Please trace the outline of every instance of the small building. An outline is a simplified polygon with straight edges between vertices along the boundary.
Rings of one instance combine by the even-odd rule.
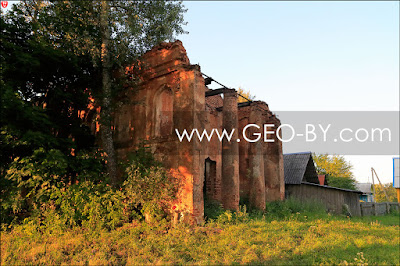
[[[359,200],[359,196],[363,192],[346,189],[338,188],[320,184],[320,180],[317,173],[311,152],[302,152],[300,153],[284,154],[284,169],[285,191],[285,197],[287,198],[291,197],[299,200],[303,202],[310,201],[316,201],[322,203],[325,207],[327,211],[339,214],[342,213],[342,209],[344,204],[348,205],[352,215],[359,216],[361,215]]]
[[[357,183],[356,186],[358,190],[362,192],[362,193],[359,197],[360,201],[367,202],[374,202],[374,200],[372,190],[372,184],[370,183]]]

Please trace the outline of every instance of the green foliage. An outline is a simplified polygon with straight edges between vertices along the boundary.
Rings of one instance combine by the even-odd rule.
[[[390,202],[397,202],[397,194],[396,190],[393,186],[393,183],[386,183],[388,184],[383,184],[383,185],[388,196]],[[387,202],[387,200],[384,192],[381,185],[376,184],[375,187],[375,194],[376,202]]]
[[[46,202],[42,202],[36,211],[29,217],[24,219],[22,225],[32,234],[37,232],[44,234],[60,234],[65,230],[80,226],[85,229],[90,233],[95,233],[103,229],[114,229],[118,226],[120,226],[130,218],[134,214],[125,212],[124,203],[124,196],[122,192],[113,190],[110,186],[103,183],[96,184],[91,181],[84,181],[62,188],[52,188],[49,197],[50,199]]]
[[[82,95],[86,88],[91,90],[101,106],[101,131],[103,148],[108,156],[108,174],[113,184],[117,185],[117,176],[116,161],[111,129],[111,125],[113,104],[118,103],[117,97],[127,86],[133,88],[139,77],[124,75],[114,75],[118,73],[125,73],[126,66],[134,64],[143,52],[165,40],[172,40],[176,34],[184,33],[182,28],[184,8],[181,2],[171,1],[66,1],[24,0],[14,6],[13,10],[7,18],[10,22],[10,28],[8,36],[14,36],[12,29],[19,31],[18,25],[23,25],[24,48],[31,48],[33,56],[9,42],[4,47],[12,51],[9,59],[14,58],[13,52],[23,54],[15,58],[20,64],[25,58],[23,69],[35,69],[34,75],[26,75],[28,82],[21,81],[19,90],[26,95],[24,99],[41,104],[45,103],[50,112],[57,115],[54,119],[58,127],[53,130],[62,136],[80,136],[83,131],[77,118],[76,112],[85,108],[77,108],[85,99]],[[5,73],[12,73],[18,67],[8,69]],[[17,90],[18,85],[12,84],[13,89]],[[80,144],[90,143],[83,140]],[[35,70],[49,70],[37,72]],[[70,130],[72,124],[74,130]]]
[[[339,155],[319,154],[313,154],[313,159],[316,165],[316,169],[319,174],[323,175],[327,175],[327,181],[329,186],[348,189],[355,190],[356,188],[355,184],[356,182],[353,175],[352,171],[352,165],[346,161],[344,157]]]
[[[46,150],[39,147],[31,156],[17,157],[10,163],[5,175],[5,186],[1,201],[2,223],[9,223],[13,220],[15,224],[24,220],[26,224],[32,224],[32,220],[40,230],[47,230],[54,231],[81,226],[95,231],[102,228],[112,229],[125,223],[141,217],[140,213],[160,218],[164,217],[170,213],[172,203],[180,187],[179,179],[167,172],[153,157],[149,152],[142,148],[133,153],[129,162],[126,166],[126,180],[120,190],[110,187],[104,173],[104,165],[103,158],[97,153],[80,152],[75,156],[67,156],[57,149]]]
[[[57,140],[51,133],[51,128],[53,125],[49,117],[42,108],[40,108],[24,101],[18,93],[13,91],[9,86],[5,86],[4,90],[1,91],[1,97],[2,103],[0,109],[0,124],[2,125],[0,128],[0,147],[2,151],[0,155],[0,168],[3,174],[8,165],[16,157],[31,155],[33,150],[41,147],[46,148],[58,146]]]
[[[102,88],[103,63],[101,59],[101,54],[105,29],[101,25],[102,1],[70,1],[24,0],[14,6],[14,10],[10,13],[9,17],[16,17],[11,25],[20,24],[24,21],[29,21],[25,34],[39,47],[32,48],[35,52],[33,56],[26,54],[17,61],[26,60],[28,66],[50,66],[54,69],[48,73],[58,71],[69,78],[60,80],[65,83],[72,80],[68,74],[72,72],[71,66],[79,73],[78,78],[89,77],[89,79],[79,79],[77,84],[84,85],[94,91],[96,98],[111,97],[119,94],[122,89],[126,89],[125,85],[129,84],[134,85],[138,79],[133,76],[127,77],[123,75],[112,77],[112,95],[104,95],[104,92],[96,90]],[[141,1],[121,0],[119,1],[106,1],[107,13],[107,18],[110,36],[105,36],[109,41],[109,46],[106,52],[110,55],[111,62],[108,71],[124,71],[125,66],[132,64],[146,51],[163,41],[174,39],[176,35],[185,33],[181,25],[185,25],[183,15],[186,11],[180,1]],[[46,80],[35,79],[33,84],[35,88],[40,88],[40,84],[45,84]],[[44,47],[48,51],[39,57],[35,57],[35,53],[40,52]],[[69,92],[73,91],[75,87],[68,86]],[[16,27],[15,32],[22,31]],[[58,85],[60,81],[53,83]],[[31,60],[32,56],[36,60]],[[47,87],[42,86],[42,90]]]
[[[9,181],[9,186],[10,190],[8,192],[10,197],[8,197],[2,201],[2,210],[11,210],[15,214],[25,211],[30,212],[30,211],[39,209],[42,203],[46,202],[50,199],[51,191],[55,189],[65,186],[66,180],[62,180],[66,176],[67,162],[66,156],[58,150],[51,150],[47,152],[42,148],[35,150],[31,156],[21,158],[17,157],[10,165],[6,173],[5,179]]]
[[[167,214],[171,211],[172,203],[175,200],[181,186],[179,178],[166,171],[153,157],[145,148],[140,148],[130,156],[131,158],[128,163],[125,171],[126,173],[126,179],[122,186],[128,201],[131,205],[137,208],[140,208],[143,214],[153,216],[160,217]]]
[[[394,211],[394,212],[387,215],[377,216],[372,216],[374,215],[369,216],[357,217],[352,217],[352,221],[364,223],[369,225],[376,224],[388,226],[400,226],[400,213]]]
[[[110,96],[101,94],[102,66],[100,58],[102,28],[99,24],[100,1],[35,1],[21,1],[13,6],[13,10],[0,17],[1,34],[0,39],[1,54],[0,129],[0,205],[1,223],[20,222],[41,227],[54,225],[67,226],[81,225],[85,227],[97,226],[112,228],[127,220],[132,220],[136,213],[132,205],[150,210],[164,209],[165,202],[158,204],[150,195],[169,201],[175,191],[168,181],[170,177],[151,157],[138,154],[141,160],[137,159],[131,167],[126,187],[130,189],[127,193],[106,186],[109,177],[105,174],[105,163],[94,143],[94,137],[78,115],[79,110],[86,110],[89,102],[89,90],[95,98]],[[145,50],[162,41],[174,39],[175,34],[183,33],[183,15],[185,11],[181,2],[167,1],[103,1],[109,9],[110,45],[112,63],[108,71],[115,73],[128,64],[132,64]],[[150,176],[164,184],[157,189],[135,194],[132,186],[141,180],[147,179],[154,188],[154,181]],[[112,79],[115,88],[122,88],[136,78],[123,76],[121,80]]]
[[[233,224],[209,223],[204,226],[196,227],[180,224],[172,228],[165,222],[150,224],[138,222],[127,224],[115,230],[99,229],[96,234],[89,234],[81,227],[46,233],[38,231],[33,221],[17,226],[8,232],[2,232],[1,265],[35,264],[48,265],[59,264],[82,265],[136,265],[141,264],[216,265],[325,265],[339,265],[347,262],[356,264],[359,259],[372,265],[397,265],[400,257],[398,250],[399,236],[399,216],[358,217],[351,219],[340,217],[328,219],[310,217],[306,220],[283,220],[253,219]],[[387,218],[392,218],[391,222],[386,223]]]
[[[21,220],[30,215],[37,216],[43,205],[47,203],[55,191],[67,188],[68,184],[77,180],[102,180],[104,164],[97,154],[88,151],[93,149],[94,139],[87,126],[83,125],[77,114],[78,111],[86,108],[89,99],[84,89],[96,86],[95,72],[85,56],[77,56],[59,47],[54,47],[51,41],[38,38],[39,34],[35,34],[37,23],[26,19],[22,10],[16,4],[13,11],[1,16],[1,69],[0,141],[0,182],[1,188],[0,203],[1,223],[8,223]],[[72,148],[78,156],[70,156]]]
[[[333,176],[352,177],[353,175],[351,171],[352,167],[350,163],[346,161],[344,157],[339,155],[319,154],[313,154],[313,159],[316,165],[316,169],[319,175],[320,174],[327,174]]]
[[[112,229],[125,223],[141,217],[140,213],[160,218],[170,214],[172,204],[180,187],[179,179],[169,173],[143,148],[133,153],[126,169],[127,179],[119,190],[108,185],[106,180],[100,176],[104,171],[104,164],[101,157],[96,154],[80,153],[73,157],[68,157],[58,150],[53,149],[48,151],[41,148],[34,151],[32,156],[14,159],[7,171],[6,178],[9,182],[9,187],[1,205],[2,215],[17,222],[28,216],[25,220],[28,224],[34,221],[40,230],[58,230],[80,226],[95,231],[102,228]],[[74,173],[69,167],[74,166]]]
[[[110,186],[103,183],[96,184],[91,181],[83,181],[72,185],[65,189],[54,190],[51,203],[45,206],[45,211],[41,214],[47,222],[52,215],[47,216],[46,211],[54,209],[62,221],[62,224],[71,227],[81,224],[83,228],[87,228],[93,231],[102,228],[113,229],[117,226],[121,225],[129,220],[130,216],[135,215],[132,213],[124,213],[125,199],[122,191],[112,189]]]
[[[327,178],[328,185],[332,187],[343,188],[345,189],[356,190],[355,182],[356,184],[356,182],[354,178],[342,177],[337,177],[328,175]]]
[[[251,220],[251,218],[248,212],[247,213],[247,209],[246,205],[241,205],[243,206],[239,206],[239,210],[234,212],[229,210],[226,210],[219,215],[215,221],[218,224],[226,224],[224,225],[230,224],[230,225],[243,223],[247,222]]]
[[[132,152],[128,154],[128,160],[120,164],[125,169],[135,164],[137,168],[141,170],[146,171],[146,169],[153,167],[161,167],[162,165],[159,161],[155,160],[154,156],[153,155],[149,150],[145,143],[139,143],[139,148]]]
[[[41,208],[50,201],[56,199],[61,196],[61,191],[67,191],[73,188],[72,184],[81,181],[93,181],[98,182],[102,180],[101,176],[104,171],[104,163],[99,155],[87,153],[82,151],[76,157],[72,156],[67,156],[59,150],[53,149],[46,151],[43,147],[34,151],[32,155],[20,158],[15,158],[8,168],[5,174],[3,192],[1,199],[1,210],[2,222],[9,222],[13,219],[23,218],[28,215],[40,215]]]
[[[180,1],[133,1],[121,0],[107,3],[110,32],[111,51],[114,64],[126,64],[129,59],[136,58],[148,49],[166,40],[172,40],[176,34],[186,33],[181,26],[185,24],[183,15],[186,11]],[[90,55],[95,63],[99,63],[101,51],[101,37],[102,31],[100,23],[101,1],[24,1],[18,8],[26,18],[31,19],[35,32],[41,34],[37,37],[42,41],[47,41],[51,40],[53,45],[73,52],[78,55]]]
[[[206,220],[208,220],[213,219],[213,220],[217,219],[220,215],[224,213],[225,211],[222,206],[222,204],[214,200],[205,198],[204,207],[204,216]]]
[[[71,148],[89,147],[94,142],[90,140],[88,128],[83,126],[77,114],[79,110],[85,109],[88,103],[88,96],[85,89],[98,87],[98,81],[97,72],[88,62],[88,56],[77,56],[72,53],[53,46],[50,40],[38,40],[39,34],[34,34],[35,23],[25,19],[23,12],[17,8],[17,4],[12,12],[8,12],[6,16],[1,16],[1,25],[2,30],[0,46],[2,50],[1,57],[2,66],[1,75],[5,90],[1,92],[2,104],[0,108],[2,125],[6,125],[13,136],[27,140],[27,144],[34,147],[55,148],[65,151]],[[75,144],[70,140],[75,138]]]
[[[72,182],[73,180],[81,181],[85,181],[85,180],[97,182],[104,182],[109,183],[109,179],[105,172],[105,161],[101,150],[90,151],[82,150],[77,152],[76,156],[68,156],[69,161],[68,162],[69,170]]]
[[[51,187],[60,187],[66,184],[67,180],[73,180],[82,176],[78,174],[82,168],[91,169],[100,164],[85,165],[84,160],[71,157],[71,148],[77,153],[85,153],[93,148],[94,140],[87,126],[83,125],[77,114],[78,111],[87,108],[88,96],[85,92],[85,88],[96,87],[96,78],[92,67],[86,63],[88,57],[78,56],[56,47],[47,41],[37,39],[38,34],[34,35],[35,23],[25,19],[23,13],[16,4],[13,10],[0,18],[2,31],[0,45],[2,52],[0,56],[1,61],[0,122],[0,180],[1,189],[0,202],[1,222],[9,222],[17,216],[23,218],[48,198],[48,192]]]
[[[293,198],[290,198],[284,201],[276,201],[267,203],[266,208],[266,215],[271,219],[290,219],[294,217],[303,217],[304,215],[308,216],[323,217],[327,216],[325,208],[321,203],[314,201],[309,201],[303,202]]]

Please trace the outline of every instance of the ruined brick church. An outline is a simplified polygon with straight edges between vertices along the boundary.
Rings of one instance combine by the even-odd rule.
[[[239,210],[239,199],[245,200],[253,208],[264,209],[267,201],[284,200],[284,182],[282,144],[273,134],[274,142],[257,142],[251,143],[243,140],[242,130],[249,122],[260,125],[269,124],[280,125],[280,121],[269,109],[265,102],[257,101],[238,103],[237,90],[224,88],[212,90],[206,87],[207,80],[203,76],[198,65],[191,65],[181,41],[170,43],[163,43],[147,52],[141,59],[141,81],[138,92],[130,96],[132,100],[116,110],[114,117],[114,138],[117,155],[123,157],[144,141],[166,168],[178,171],[184,178],[183,189],[177,210],[187,210],[194,222],[200,222],[204,217],[204,198],[219,201],[225,209]],[[196,127],[199,131],[217,129],[235,130],[232,141],[222,140],[214,137],[209,141],[195,139],[179,141],[175,129],[181,132],[185,129],[189,132]]]

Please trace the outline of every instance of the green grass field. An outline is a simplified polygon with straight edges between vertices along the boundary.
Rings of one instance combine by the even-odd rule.
[[[171,229],[163,222],[152,225],[138,222],[131,223],[112,231],[102,230],[92,232],[80,227],[68,230],[50,230],[37,228],[28,224],[16,226],[10,231],[1,231],[1,265],[30,264],[39,264],[43,265],[56,264],[90,265],[121,264],[250,264],[290,265],[321,264],[362,265],[399,265],[399,225],[400,215],[392,215],[377,217],[362,217],[348,218],[336,216],[310,217],[303,213],[295,213],[282,219],[272,219],[266,215],[234,217],[228,211],[218,221],[211,221],[199,227],[191,227],[183,224]]]

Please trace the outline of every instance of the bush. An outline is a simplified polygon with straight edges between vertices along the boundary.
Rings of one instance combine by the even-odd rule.
[[[130,160],[126,166],[126,180],[120,188],[111,187],[104,176],[104,164],[100,155],[82,152],[70,158],[58,150],[54,149],[47,151],[41,147],[31,155],[21,158],[15,158],[6,172],[6,179],[9,183],[1,200],[1,207],[2,223],[10,223],[13,219],[13,224],[22,223],[30,228],[35,225],[39,231],[60,232],[66,228],[81,226],[95,232],[98,229],[112,229],[134,219],[140,219],[143,215],[147,218],[154,217],[163,218],[172,213],[174,202],[180,187],[180,175],[167,172],[144,148],[133,153]],[[9,219],[3,219],[4,214]]]
[[[225,211],[222,206],[222,204],[214,200],[205,198],[204,207],[204,216],[206,220],[213,219],[217,219],[220,215],[224,213]]]
[[[74,189],[74,183],[90,180],[92,185],[96,186],[97,183],[106,181],[103,174],[104,168],[104,163],[102,157],[96,153],[79,152],[77,156],[68,156],[56,149],[45,150],[44,148],[40,148],[33,151],[32,155],[23,157],[16,157],[9,165],[2,179],[6,185],[2,188],[1,203],[1,209],[2,223],[18,222],[31,215],[39,215],[44,208],[61,197],[65,193]]]
[[[175,200],[179,189],[179,180],[169,173],[164,168],[157,166],[152,166],[145,170],[141,165],[133,161],[130,166],[128,166],[126,170],[127,178],[123,185],[123,189],[128,203],[131,208],[140,209],[142,214],[148,219],[151,217],[156,217],[161,218],[171,213],[173,201]]]
[[[170,218],[176,206],[177,196],[180,191],[182,183],[182,176],[178,173],[166,170],[159,161],[156,160],[151,152],[142,145],[138,149],[130,154],[126,162],[122,164],[125,170],[125,180],[122,186],[126,200],[128,209],[139,211],[148,220],[154,218],[158,219],[165,218]]]
[[[114,189],[107,184],[102,183],[96,184],[91,181],[83,181],[70,186],[64,190],[59,190],[54,194],[52,204],[47,208],[54,208],[57,210],[65,224],[71,227],[78,225],[82,225],[83,227],[92,229],[101,228],[113,229],[117,226],[121,225],[129,219],[132,214],[124,212],[125,208],[125,198],[122,192]]]
[[[37,211],[33,212],[29,218],[24,219],[24,224],[35,224],[38,230],[45,232],[61,232],[68,228],[72,228],[76,226],[81,226],[91,231],[96,231],[100,229],[113,229],[127,221],[132,214],[125,212],[125,205],[124,196],[122,192],[111,188],[111,187],[102,183],[96,184],[91,181],[86,181],[82,182],[78,182],[65,188],[59,189],[53,189],[51,195],[49,202],[43,203]]]
[[[65,178],[67,171],[67,159],[65,155],[58,150],[54,149],[47,151],[42,148],[33,151],[33,155],[21,158],[17,157],[13,161],[6,172],[5,178],[9,183],[6,193],[10,196],[2,200],[2,211],[9,212],[6,214],[19,214],[22,212],[31,212],[39,209],[42,204],[48,202],[50,199],[52,191],[66,186],[67,181]]]

